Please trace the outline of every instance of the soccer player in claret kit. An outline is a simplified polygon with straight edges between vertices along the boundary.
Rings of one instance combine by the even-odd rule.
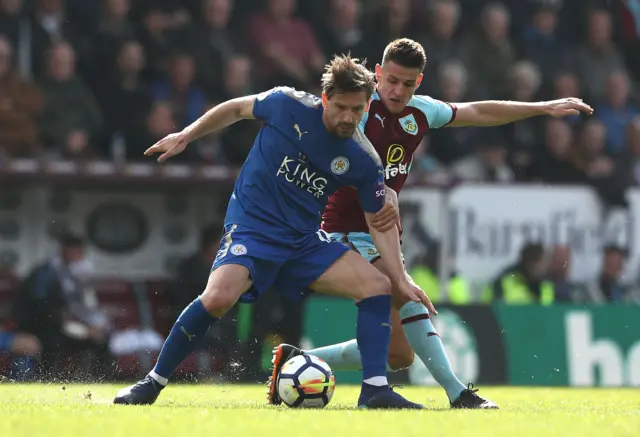
[[[225,219],[225,232],[206,289],[180,315],[165,342],[153,370],[139,382],[120,391],[113,402],[119,404],[153,404],[173,372],[205,335],[210,325],[225,314],[238,301],[253,302],[271,286],[298,299],[309,290],[352,298],[358,307],[357,339],[362,357],[363,381],[358,406],[365,408],[419,409],[424,408],[405,399],[389,387],[386,377],[386,363],[390,338],[391,278],[397,291],[412,301],[428,303],[425,293],[405,278],[400,252],[399,233],[394,226],[380,233],[373,227],[377,212],[384,217],[391,206],[385,203],[385,185],[380,159],[366,138],[357,128],[366,111],[375,86],[375,77],[361,64],[347,55],[333,59],[322,78],[323,99],[288,88],[277,88],[259,95],[230,100],[214,108],[182,132],[170,135],[149,149],[146,154],[161,153],[160,162],[182,151],[190,141],[243,119],[255,118],[265,122],[236,181]],[[388,277],[382,274],[358,254],[319,229],[321,215],[331,194],[343,186],[355,186],[374,242],[389,265]]]
[[[445,103],[426,96],[413,95],[422,80],[426,57],[423,47],[413,40],[403,38],[390,43],[384,51],[382,65],[376,65],[377,86],[369,110],[362,119],[359,128],[371,142],[382,159],[387,186],[399,193],[407,178],[415,151],[429,130],[450,126],[497,126],[540,115],[560,117],[593,112],[591,108],[580,100],[573,98],[534,103],[499,101],[490,101],[463,103]],[[393,289],[392,333],[388,361],[388,370],[393,371],[409,367],[414,362],[414,351],[424,363],[434,378],[444,389],[452,408],[498,408],[495,403],[479,396],[471,384],[465,386],[454,374],[442,343],[430,319],[431,305],[408,300]],[[355,190],[345,187],[337,191],[330,199],[322,218],[321,228],[352,248],[385,274],[389,271],[386,261],[368,232],[366,221]],[[324,360],[335,370],[361,369],[361,353],[357,340],[305,351],[285,343],[274,348],[273,359],[274,366],[268,396],[269,402],[278,405],[281,401],[273,387],[282,364],[292,357],[304,353],[315,355]],[[393,221],[381,224],[381,230],[386,225],[394,226]]]

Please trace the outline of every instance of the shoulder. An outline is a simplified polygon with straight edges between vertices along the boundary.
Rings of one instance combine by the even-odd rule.
[[[452,107],[449,104],[439,100],[426,95],[414,95],[409,102],[407,106],[414,108],[418,110],[428,116],[443,106]]]
[[[441,101],[425,95],[414,95],[407,106],[415,110],[424,115],[430,128],[439,128],[445,126],[455,119],[456,111],[456,107],[449,103]]]
[[[297,90],[290,87],[275,87],[258,95],[257,100],[273,99],[277,99],[283,102],[283,103],[295,105],[296,104],[311,108],[314,108],[321,104],[321,100],[318,97],[306,92]]]
[[[353,153],[359,158],[371,163],[375,167],[383,165],[377,152],[374,147],[370,141],[366,136],[360,129],[356,129],[356,130],[351,140],[352,144]]]

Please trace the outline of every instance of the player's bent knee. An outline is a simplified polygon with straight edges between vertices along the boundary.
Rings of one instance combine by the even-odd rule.
[[[204,292],[200,297],[203,305],[208,312],[215,317],[219,318],[225,315],[236,303],[240,297],[241,293],[229,287],[207,287]]]
[[[410,353],[399,353],[389,354],[388,359],[388,364],[390,368],[396,371],[408,368],[414,363],[414,354],[411,349]]]
[[[391,283],[390,279],[381,273],[378,273],[370,276],[367,280],[363,282],[362,287],[362,298],[371,297],[381,295],[391,295]]]
[[[223,265],[211,273],[206,287],[200,298],[206,310],[215,317],[221,317],[234,306],[242,294],[246,292],[251,286],[248,269],[241,265]]]

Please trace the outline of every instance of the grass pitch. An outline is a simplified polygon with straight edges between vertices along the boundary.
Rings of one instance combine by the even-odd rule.
[[[339,385],[330,406],[320,411],[290,409],[285,407],[270,407],[264,404],[264,388],[257,385],[173,385],[166,389],[155,405],[143,407],[113,406],[110,401],[121,386],[99,385],[25,385],[1,383],[0,391],[0,436],[12,437],[67,436],[98,437],[150,436],[154,437],[271,436],[297,437],[301,436],[398,437],[459,437],[464,436],[485,437],[535,437],[558,436],[567,437],[640,436],[640,389],[610,389],[484,388],[481,393],[497,402],[502,409],[497,411],[453,411],[449,409],[443,391],[435,388],[405,388],[401,393],[414,401],[425,403],[429,410],[416,412],[361,411],[354,408],[358,393],[358,387]]]

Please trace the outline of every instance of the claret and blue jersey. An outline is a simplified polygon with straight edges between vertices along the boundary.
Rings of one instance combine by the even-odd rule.
[[[272,284],[279,288],[299,290],[315,280],[348,249],[343,245],[334,241],[323,231],[319,230],[321,216],[331,195],[342,186],[356,187],[358,200],[366,212],[377,212],[384,204],[384,174],[379,157],[363,133],[359,131],[351,138],[340,138],[327,131],[322,119],[323,109],[320,98],[282,86],[263,93],[255,100],[253,112],[256,119],[264,123],[236,181],[225,219],[225,234],[213,269],[228,263],[245,265],[251,274],[255,289],[243,300],[251,301]]]

